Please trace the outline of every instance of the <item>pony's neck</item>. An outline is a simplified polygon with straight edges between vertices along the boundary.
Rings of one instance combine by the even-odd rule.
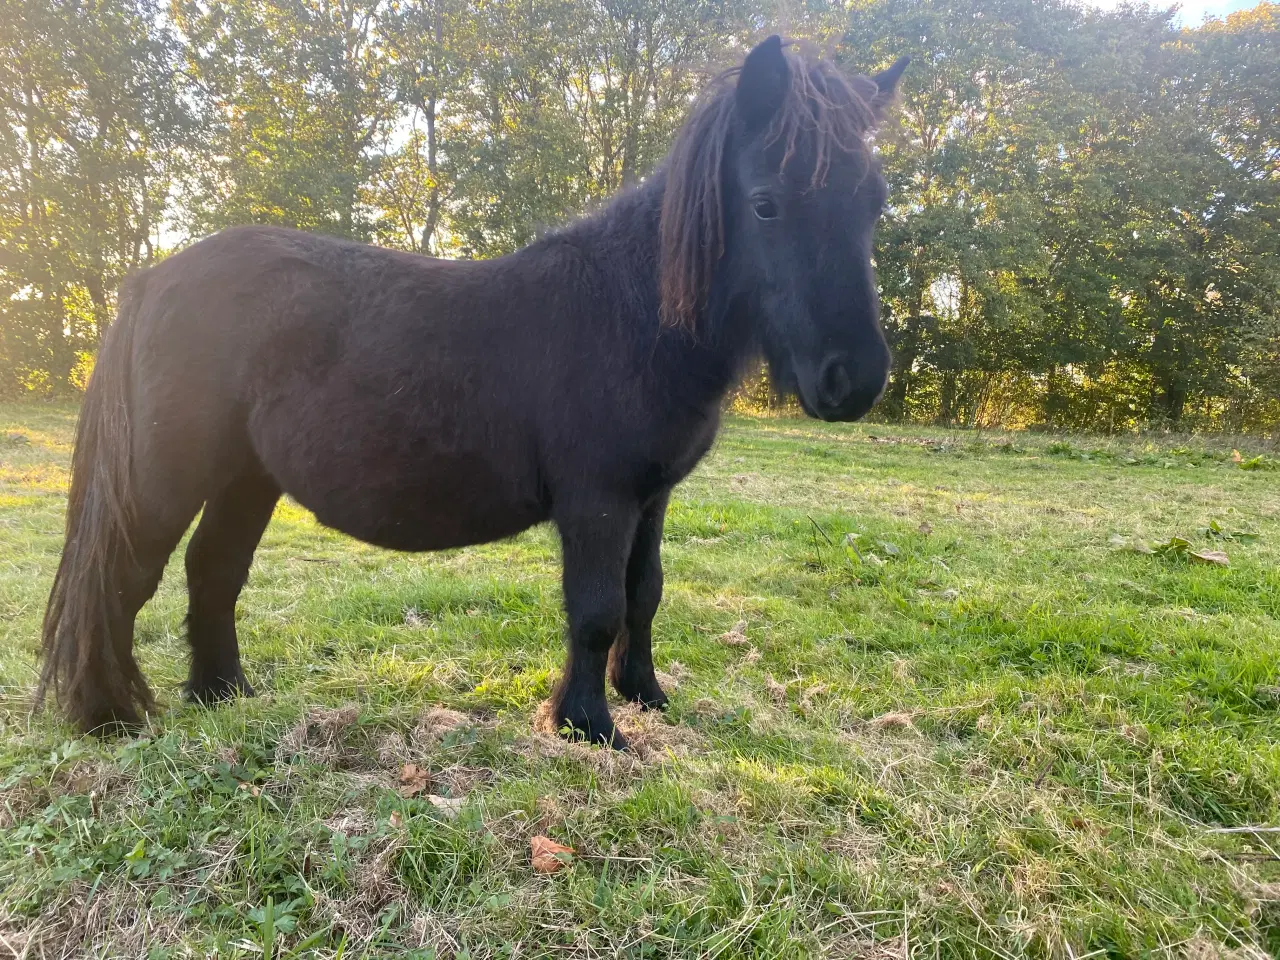
[[[623,191],[601,209],[552,236],[577,247],[603,281],[601,285],[612,302],[608,313],[619,318],[627,342],[653,373],[667,381],[677,402],[696,405],[722,399],[737,383],[752,354],[753,341],[745,311],[714,291],[693,331],[665,328],[660,325],[660,220],[667,174],[661,169],[643,183]]]

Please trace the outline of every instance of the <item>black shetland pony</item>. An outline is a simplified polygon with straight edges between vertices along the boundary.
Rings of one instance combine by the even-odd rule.
[[[92,377],[78,425],[64,549],[44,621],[41,696],[51,688],[70,719],[85,731],[135,724],[153,700],[132,653],[134,617],[154,592],[168,558],[194,517],[204,510],[186,553],[191,697],[205,703],[252,692],[240,665],[234,610],[255,550],[279,497],[286,491],[328,526],[387,549],[426,551],[496,540],[550,519],[560,532],[570,653],[553,696],[554,718],[587,738],[624,748],[606,705],[605,673],[622,696],[650,708],[666,704],[651,658],[651,624],[662,593],[660,545],[668,494],[708,450],[718,429],[720,405],[748,362],[763,353],[778,384],[796,393],[807,413],[828,420],[855,420],[868,412],[883,390],[891,360],[879,323],[871,240],[887,191],[866,140],[892,97],[906,60],[873,78],[851,77],[770,37],[710,87],[688,118],[663,169],[598,212],[509,256],[484,262],[446,262],[282,229],[254,227],[227,229],[128,281]]]

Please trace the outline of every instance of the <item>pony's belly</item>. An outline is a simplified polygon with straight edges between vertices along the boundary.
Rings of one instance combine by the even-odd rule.
[[[531,511],[512,511],[499,514],[495,511],[484,515],[467,516],[460,513],[447,517],[437,514],[424,517],[415,517],[404,514],[377,518],[371,522],[347,516],[334,517],[330,520],[317,513],[320,522],[373,545],[388,549],[411,552],[434,551],[485,543],[513,536],[547,519]]]
[[[420,487],[397,496],[393,491],[382,489],[344,499],[328,498],[313,504],[298,498],[322,524],[376,546],[395,550],[416,552],[438,550],[489,542],[512,536],[547,519],[546,512],[538,504],[517,502],[474,486],[465,496],[454,490],[441,490]]]
[[[322,524],[376,546],[403,551],[431,551],[488,542],[512,536],[548,518],[548,510],[537,494],[536,483],[515,457],[505,460],[473,453],[432,451],[426,455],[386,456],[365,447],[359,457],[322,456],[289,463],[291,468],[272,470],[285,492],[311,511]]]

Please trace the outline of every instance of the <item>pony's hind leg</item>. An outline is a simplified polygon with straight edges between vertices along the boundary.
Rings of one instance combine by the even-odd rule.
[[[93,678],[76,686],[76,698],[67,705],[68,714],[82,730],[107,733],[136,726],[142,721],[137,708],[150,709],[152,705],[150,690],[133,654],[135,623],[138,613],[156,592],[168,560],[196,511],[195,506],[183,516],[153,516],[138,520],[131,551],[122,551],[104,572],[104,581],[114,585],[117,602],[108,614],[104,642],[84,661],[85,673]]]
[[[664,494],[647,507],[641,516],[632,546],[626,574],[626,629],[619,635],[610,652],[609,675],[615,688],[621,696],[647,709],[664,708],[669,700],[656,679],[652,655],[652,622],[662,598],[663,580],[660,552],[668,495]]]
[[[235,605],[247,578],[254,553],[267,526],[280,495],[279,487],[260,471],[250,471],[235,478],[206,502],[205,509],[185,555],[189,600],[187,624],[191,658],[187,695],[198,702],[209,703],[254,693],[241,668],[235,621]]]
[[[568,726],[576,735],[620,749],[628,747],[625,740],[615,728],[605,695],[605,677],[610,648],[624,627],[627,607],[625,583],[627,563],[639,513],[634,505],[614,504],[599,510],[579,510],[556,519],[562,541],[564,599],[569,629],[569,651],[565,669],[551,697],[552,715],[558,726]]]
[[[146,452],[129,468],[129,440],[113,435],[100,442],[101,412],[91,397],[77,444],[67,522],[67,536],[44,621],[44,661],[37,699],[52,691],[68,718],[82,731],[108,733],[138,725],[153,705],[153,697],[133,654],[135,617],[155,592],[169,558],[199,508],[200,499],[165,468],[165,461]]]

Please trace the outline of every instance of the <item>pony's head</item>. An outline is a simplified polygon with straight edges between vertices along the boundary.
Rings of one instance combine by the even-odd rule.
[[[708,316],[743,318],[767,359],[776,385],[796,394],[807,413],[828,420],[853,420],[867,414],[884,389],[891,360],[880,324],[873,256],[873,231],[886,201],[887,187],[867,141],[892,98],[907,60],[903,59],[873,78],[846,76],[831,64],[787,48],[773,35],[752,50],[740,68],[722,75],[708,90],[681,131],[669,161],[662,213],[661,287],[663,323],[693,331]]]

